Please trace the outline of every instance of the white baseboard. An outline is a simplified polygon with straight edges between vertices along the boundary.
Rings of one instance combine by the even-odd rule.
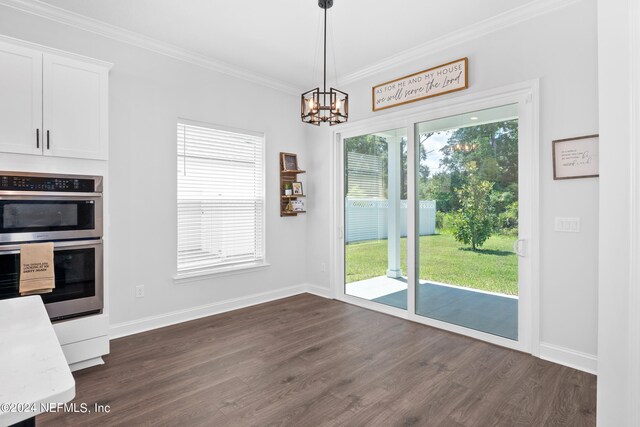
[[[114,339],[163,327],[218,314],[300,294],[307,293],[329,299],[333,298],[331,290],[327,288],[306,283],[300,285],[223,301],[171,312],[164,314],[111,325],[109,329],[109,339]],[[546,343],[540,343],[540,358],[592,374],[597,374],[597,356]],[[78,366],[78,370],[87,366]]]
[[[540,358],[549,361],[589,373],[597,375],[597,356],[581,352],[558,346],[540,342]]]
[[[300,285],[276,290],[213,303],[167,313],[126,322],[110,325],[109,330],[109,338],[114,339],[159,328],[205,317],[230,311],[287,297],[307,292],[307,285]]]
[[[310,284],[306,284],[304,285],[306,288],[306,292],[314,295],[330,299],[333,299],[332,291],[328,288]]]

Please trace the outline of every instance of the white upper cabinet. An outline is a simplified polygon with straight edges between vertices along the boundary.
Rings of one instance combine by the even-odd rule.
[[[43,57],[43,128],[45,132],[44,155],[93,159],[106,159],[108,144],[108,100],[108,70],[101,66],[45,53]]]
[[[0,41],[0,152],[77,158],[106,160],[108,155],[108,80],[109,64],[62,53],[45,48],[39,50],[26,43],[7,43]]]
[[[28,48],[0,42],[0,151],[24,154],[42,154],[42,53]]]

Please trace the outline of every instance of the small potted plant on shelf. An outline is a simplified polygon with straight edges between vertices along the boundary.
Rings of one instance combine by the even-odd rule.
[[[292,195],[292,184],[289,182],[288,182],[284,184],[284,191],[286,196],[288,196]]]

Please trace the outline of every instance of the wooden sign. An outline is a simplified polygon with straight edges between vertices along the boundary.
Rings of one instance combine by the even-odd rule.
[[[372,111],[377,111],[461,90],[468,88],[468,58],[463,58],[458,60],[378,85],[372,88]]]
[[[598,135],[590,135],[581,137],[557,140],[553,141],[553,162],[554,180],[593,177],[599,177],[599,156],[598,143],[599,139]]]

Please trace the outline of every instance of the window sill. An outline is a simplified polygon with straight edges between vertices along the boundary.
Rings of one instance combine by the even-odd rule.
[[[208,270],[178,274],[173,277],[175,284],[186,284],[194,282],[206,280],[207,279],[242,274],[267,269],[271,264],[265,262],[263,263],[222,268],[214,270]]]

